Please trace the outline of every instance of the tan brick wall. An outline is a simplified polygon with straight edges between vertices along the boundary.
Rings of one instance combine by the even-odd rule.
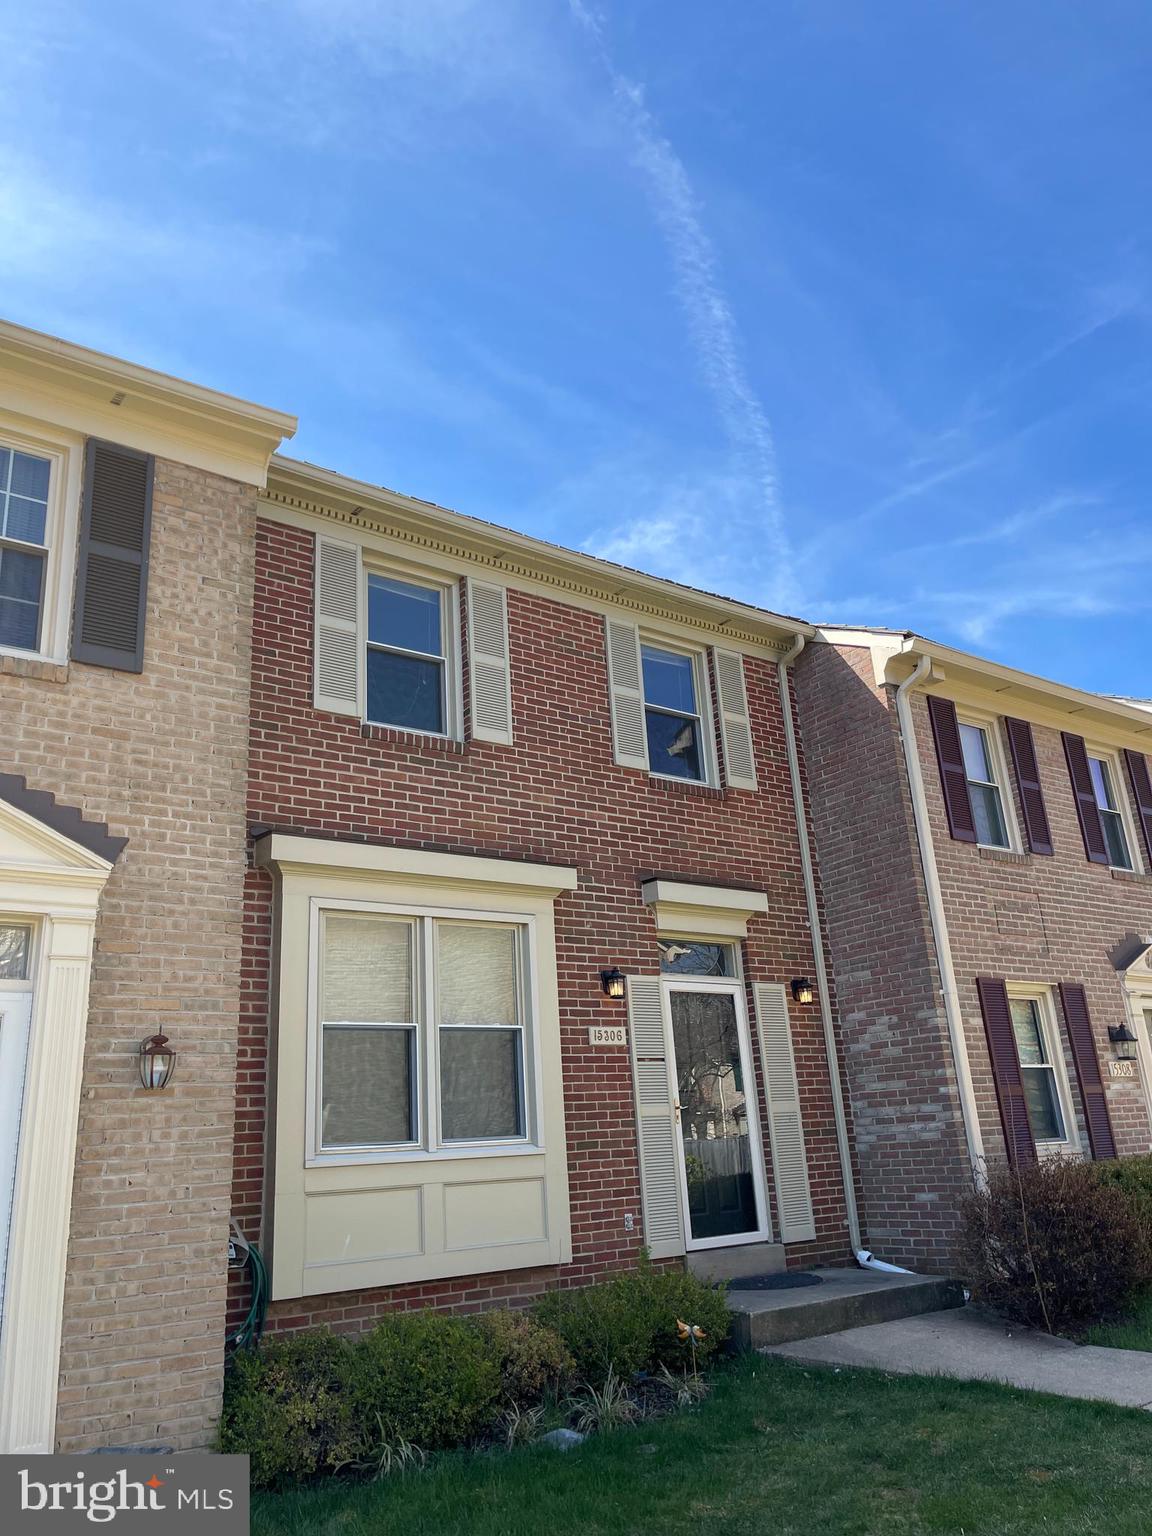
[[[206,1445],[220,1406],[244,855],[244,814],[255,490],[173,463],[157,462],[144,672],[137,676],[72,663],[67,669],[20,662],[0,668],[0,705],[5,727],[0,764],[131,839],[106,886],[96,938],[64,1312],[58,1430],[60,1449],[159,1442],[186,1449]],[[146,1094],[139,1087],[134,1053],[141,1039],[161,1028],[180,1052],[174,1083],[164,1094]]]

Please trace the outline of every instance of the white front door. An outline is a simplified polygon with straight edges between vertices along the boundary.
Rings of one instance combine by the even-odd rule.
[[[33,929],[30,924],[0,921],[0,1330],[3,1325],[8,1249],[32,1006],[31,966]]]
[[[666,980],[666,1027],[670,1029],[669,1056],[673,1064],[686,1242],[690,1249],[718,1247],[766,1240],[769,1233],[763,1152],[742,987],[738,982]]]

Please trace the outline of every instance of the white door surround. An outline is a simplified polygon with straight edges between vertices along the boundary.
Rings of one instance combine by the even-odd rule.
[[[743,984],[739,979],[717,979],[666,975],[661,978],[664,1001],[663,1014],[667,1045],[667,1059],[670,1065],[674,1090],[679,1076],[672,1027],[671,995],[676,992],[709,993],[732,997],[738,1034],[743,1079],[747,1086],[745,1100],[749,1146],[757,1219],[755,1229],[724,1236],[693,1238],[685,1151],[678,1094],[674,1107],[677,1124],[676,1151],[679,1173],[685,1245],[688,1252],[771,1241],[771,1231],[765,1173],[764,1144],[759,1122],[757,1086],[752,1056]]]
[[[32,1001],[7,1258],[3,1320],[0,1326],[0,1453],[41,1453],[53,1450],[67,1247],[94,931],[100,896],[113,864],[0,797],[0,916],[29,920],[37,929],[31,991]]]

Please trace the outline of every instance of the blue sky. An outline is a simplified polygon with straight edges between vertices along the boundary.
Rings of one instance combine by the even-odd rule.
[[[816,619],[904,626],[1082,686],[1147,696],[1152,564],[1152,195],[1152,12],[1138,0],[937,0],[713,0],[202,0],[184,7],[126,0],[0,0],[0,311],[10,318],[300,414],[290,453],[664,575]]]

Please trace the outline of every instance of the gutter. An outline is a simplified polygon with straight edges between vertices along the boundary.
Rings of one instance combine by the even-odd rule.
[[[835,1026],[832,1014],[822,928],[819,912],[792,708],[789,668],[806,645],[806,634],[796,633],[791,647],[777,663],[777,669],[788,764],[819,1001],[830,1084],[847,1222],[852,1248],[862,1267],[871,1267],[862,1256],[872,1257],[863,1247],[854,1183],[854,1173],[840,1073]]]
[[[933,658],[922,653],[912,673],[896,687],[896,707],[927,896],[931,924],[962,1111],[962,1116],[973,1175],[978,1188],[986,1183],[984,1145],[979,1120],[966,1041],[962,1011],[952,958],[951,946],[939,876],[910,699],[910,694],[924,683],[943,677],[942,670],[933,674]]]

